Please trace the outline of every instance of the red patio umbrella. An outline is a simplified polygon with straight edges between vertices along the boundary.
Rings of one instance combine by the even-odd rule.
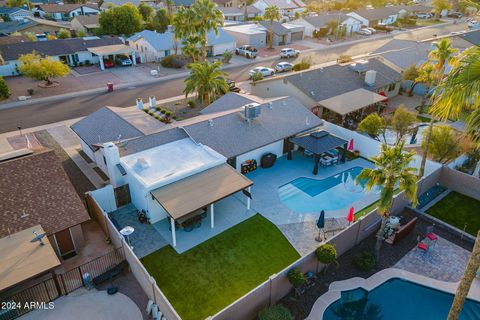
[[[347,221],[350,223],[352,223],[354,220],[354,207],[351,207],[348,213],[347,217]]]
[[[349,142],[348,149],[349,151],[353,151],[354,147],[354,139],[352,138]]]

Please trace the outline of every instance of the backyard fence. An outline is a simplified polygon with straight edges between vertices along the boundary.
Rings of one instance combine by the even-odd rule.
[[[441,173],[439,180],[440,184],[452,190],[480,201],[480,179],[473,176],[448,167],[443,167]]]

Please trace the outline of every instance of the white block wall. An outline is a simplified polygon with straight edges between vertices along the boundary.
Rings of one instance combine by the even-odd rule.
[[[262,156],[267,153],[272,153],[277,155],[277,157],[281,157],[283,154],[283,140],[281,140],[255,150],[246,153],[239,156],[237,156],[237,171],[239,171],[240,173],[241,167],[241,163],[245,162],[247,160],[255,159],[257,162],[258,166],[260,166],[260,161]]]

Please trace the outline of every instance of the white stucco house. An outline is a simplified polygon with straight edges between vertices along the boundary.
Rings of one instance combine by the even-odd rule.
[[[340,25],[344,28],[347,34],[351,34],[356,32],[361,29],[362,22],[355,18],[344,13],[340,13],[336,14],[332,13],[333,14],[324,14],[311,16],[307,16],[291,21],[295,24],[304,26],[306,36],[313,37],[314,30],[315,32],[322,28],[326,27],[328,22],[332,20],[338,21]]]
[[[22,20],[28,17],[33,17],[33,13],[27,9],[18,7],[12,7],[14,8],[6,7],[0,7],[0,17],[2,17],[6,16],[11,20]]]
[[[36,11],[42,17],[49,16],[56,20],[69,20],[76,16],[85,15],[95,15],[100,13],[100,10],[97,5],[89,3],[84,4],[45,4],[39,5]]]
[[[260,10],[262,17],[265,13],[265,9],[270,6],[275,6],[279,8],[281,15],[285,17],[292,18],[295,16],[295,13],[300,13],[304,11],[306,6],[301,0],[258,0],[251,5]]]
[[[169,30],[164,33],[160,33],[155,31],[145,30],[135,34],[127,39],[128,45],[136,51],[137,56],[139,56],[141,63],[157,61],[167,56],[175,53],[179,54],[181,53],[182,41],[176,39],[173,32]],[[213,30],[207,34],[207,56],[215,56],[220,55],[227,51],[234,52],[236,45],[235,38],[230,35],[221,28],[220,28],[217,35]]]
[[[255,23],[240,24],[226,27],[223,27],[225,31],[235,38],[237,46],[246,45],[251,45],[257,48],[264,48],[268,43],[268,31],[270,22],[266,21],[260,21]],[[304,39],[304,26],[293,23],[280,23],[274,20],[273,25],[273,46],[284,45]]]
[[[407,15],[409,11],[407,6],[391,6],[387,7],[382,7],[371,9],[367,9],[357,10],[346,14],[360,21],[363,26],[374,26],[378,24],[390,25],[394,23],[397,19],[403,17]]]

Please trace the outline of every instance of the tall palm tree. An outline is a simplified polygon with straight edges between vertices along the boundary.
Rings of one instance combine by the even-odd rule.
[[[175,14],[172,19],[172,23],[174,34],[175,41],[178,42],[187,37],[196,33],[191,22],[194,18],[192,11],[183,7],[180,7]],[[175,54],[177,54],[178,46],[175,46]]]
[[[210,0],[197,0],[191,7],[194,19],[189,22],[193,27],[195,31],[194,32],[200,36],[201,52],[200,59],[201,63],[206,61],[207,51],[207,35],[209,31],[214,31],[217,36],[218,34],[218,28],[223,26],[224,18],[223,14],[218,8],[216,4]]]
[[[225,72],[218,69],[223,65],[219,62],[210,63],[207,61],[203,63],[193,63],[187,66],[190,70],[190,75],[185,80],[185,87],[184,92],[186,97],[190,94],[196,92],[198,95],[199,99],[207,105],[211,103],[212,98],[214,99],[217,95],[228,91],[228,85],[225,79],[228,74]]]
[[[429,60],[427,63],[432,64],[434,68],[429,75],[432,79],[433,85],[437,86],[441,82],[445,75],[446,64],[455,57],[453,56],[459,51],[455,48],[454,48],[451,42],[448,38],[444,38],[438,42],[434,43],[434,48],[429,54]],[[420,179],[423,176],[425,168],[427,158],[428,154],[428,149],[429,141],[431,137],[433,129],[433,125],[434,121],[431,119],[428,131],[426,138],[426,142],[422,152],[422,159],[419,174]]]
[[[414,207],[418,204],[417,195],[417,177],[415,173],[416,169],[410,166],[414,156],[414,152],[403,152],[404,142],[394,146],[389,146],[386,144],[382,144],[381,151],[378,155],[371,158],[375,165],[375,169],[367,168],[363,169],[356,178],[356,183],[365,183],[365,189],[368,191],[375,187],[381,189],[379,202],[378,203],[377,211],[381,218],[381,225],[376,236],[375,255],[377,263],[379,260],[380,249],[384,238],[385,226],[392,207],[395,191],[397,185],[400,192],[403,191],[406,198],[411,202]]]
[[[472,135],[479,143],[480,121],[480,47],[475,47],[465,51],[459,58],[453,66],[451,71],[437,88],[434,94],[434,102],[432,106],[432,113],[442,119],[446,119],[452,116],[458,116],[462,110],[473,109],[466,121],[466,133]],[[448,320],[458,319],[460,313],[473,281],[480,266],[480,231],[479,231],[468,263],[464,274],[460,282],[448,316]]]
[[[281,17],[279,9],[277,6],[270,5],[265,9],[264,18],[264,19],[269,20],[270,24],[269,25],[269,37],[268,41],[269,45],[269,49],[273,49],[273,20],[277,21],[281,19]]]
[[[198,45],[200,41],[200,37],[197,35],[192,35],[185,37],[185,38],[182,42],[182,52],[185,56],[193,58],[192,59],[193,63],[194,63],[198,62],[198,58],[200,54],[200,50]]]

